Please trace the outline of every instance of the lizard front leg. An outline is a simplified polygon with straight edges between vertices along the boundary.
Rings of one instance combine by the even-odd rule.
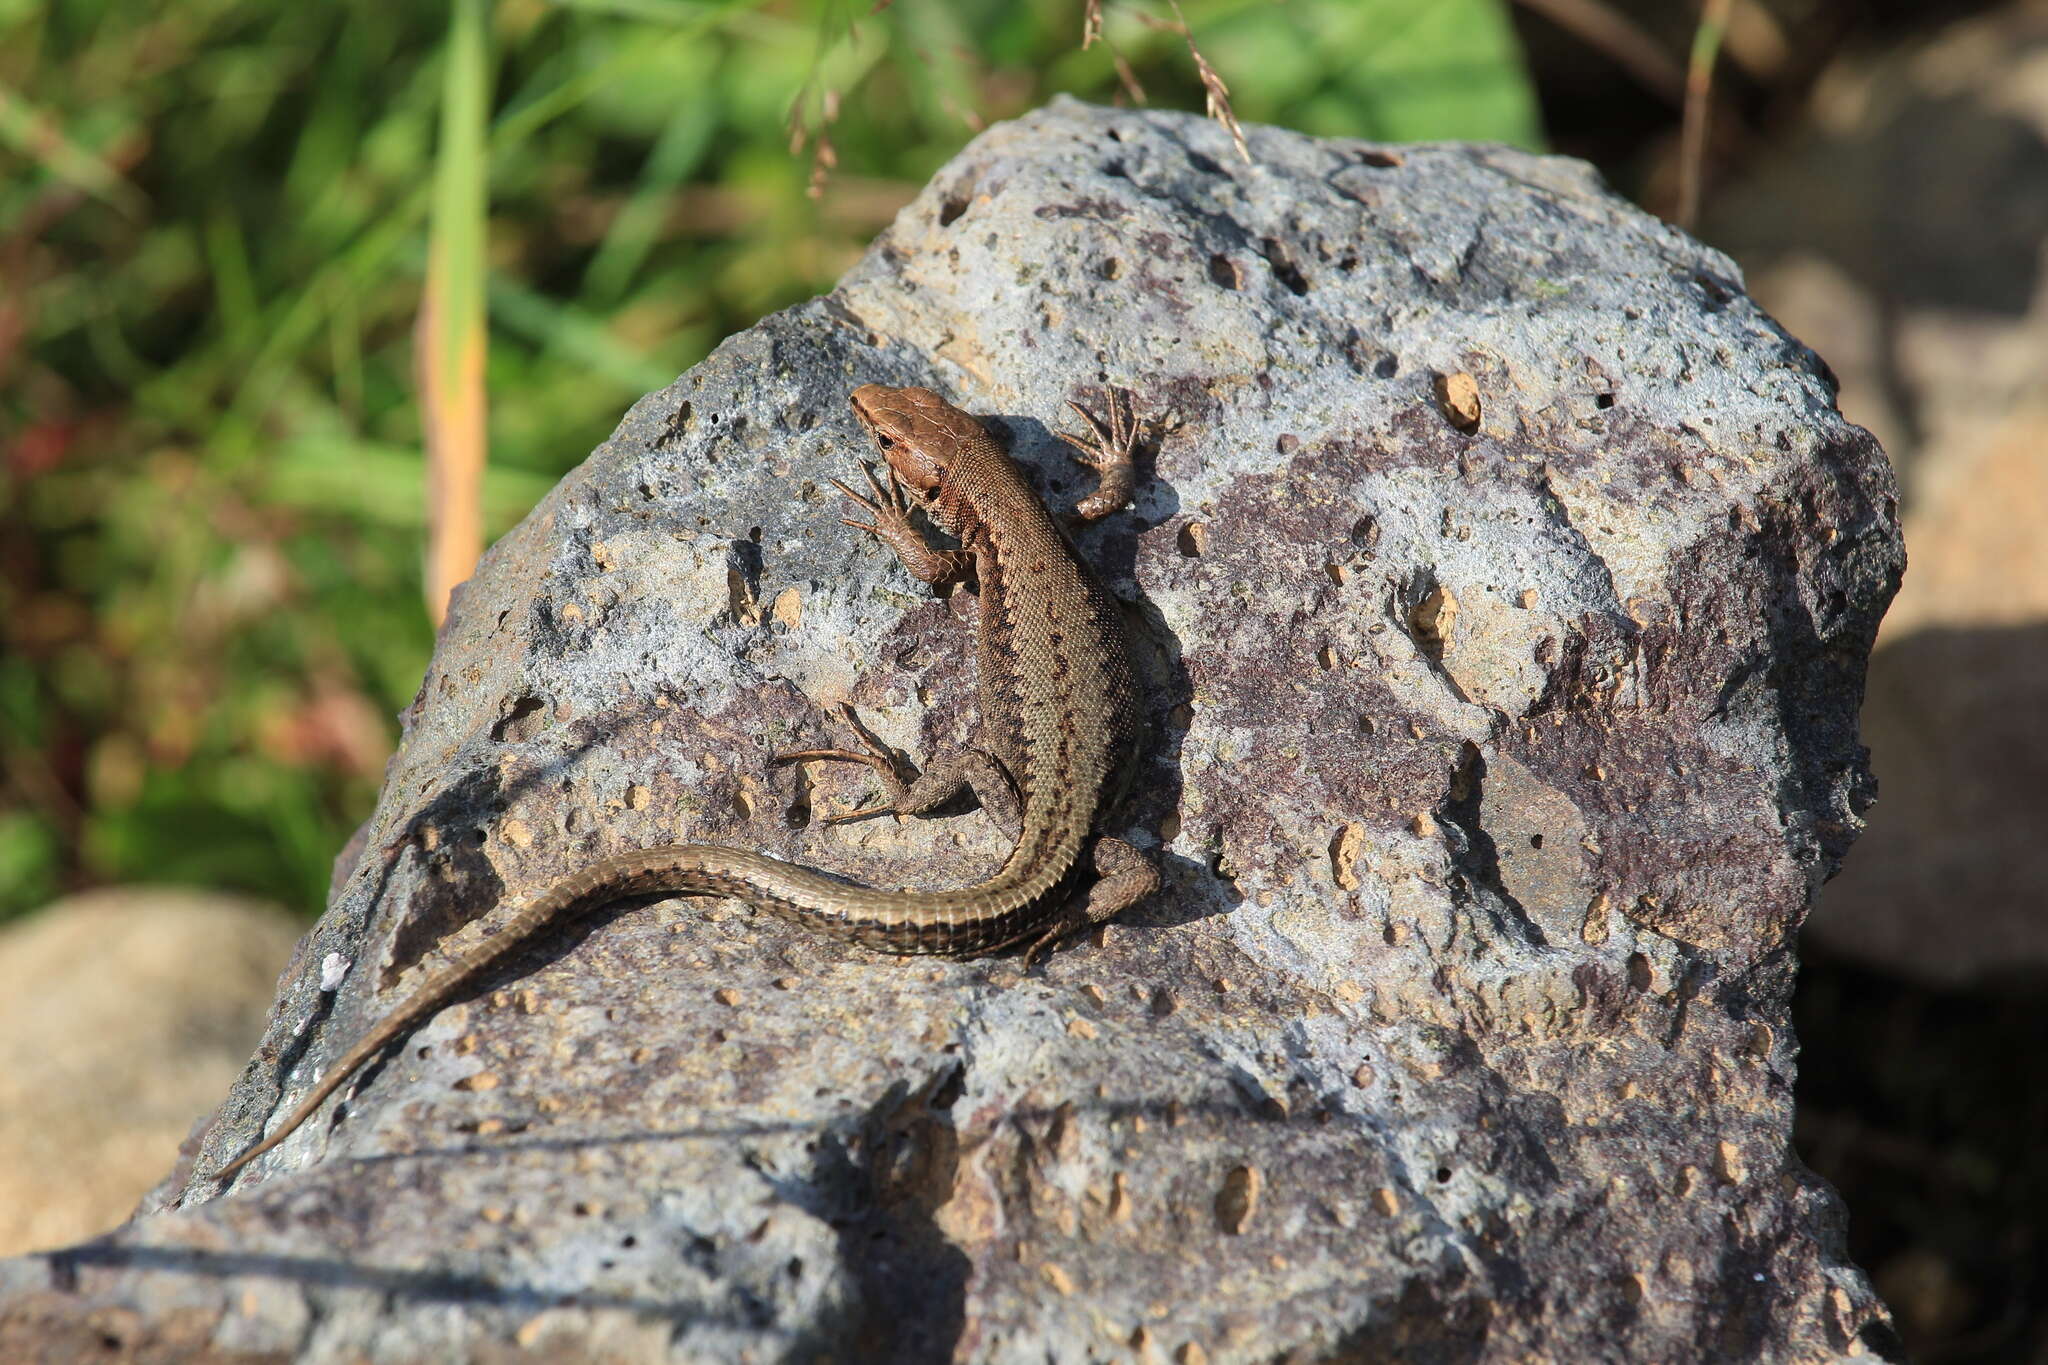
[[[1105,387],[1107,418],[1100,418],[1077,402],[1069,401],[1068,406],[1089,426],[1090,435],[1079,436],[1064,432],[1054,433],[1074,448],[1076,461],[1098,472],[1098,483],[1095,491],[1076,505],[1075,512],[1082,520],[1093,521],[1116,512],[1130,501],[1136,486],[1135,458],[1139,432],[1131,392],[1119,388]]]
[[[965,580],[974,567],[974,555],[964,550],[943,550],[932,547],[909,520],[911,505],[893,469],[889,469],[886,486],[877,477],[871,464],[861,461],[861,468],[875,497],[866,497],[835,478],[831,481],[840,492],[874,518],[870,523],[842,517],[841,523],[873,535],[889,546],[912,575],[934,588]]]

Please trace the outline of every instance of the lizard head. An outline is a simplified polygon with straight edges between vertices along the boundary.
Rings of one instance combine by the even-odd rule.
[[[922,500],[935,496],[944,476],[962,449],[986,439],[985,431],[976,420],[929,389],[866,384],[855,389],[849,399],[855,415],[899,480]]]

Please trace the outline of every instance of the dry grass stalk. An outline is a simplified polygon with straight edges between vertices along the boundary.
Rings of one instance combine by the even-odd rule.
[[[1178,31],[1184,37],[1207,98],[1206,114],[1217,121],[1229,131],[1239,155],[1248,165],[1251,160],[1246,140],[1230,103],[1228,87],[1198,48],[1178,0],[1169,0],[1176,18]]]

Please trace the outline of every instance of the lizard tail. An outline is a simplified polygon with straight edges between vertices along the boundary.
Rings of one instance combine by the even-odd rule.
[[[814,870],[738,849],[708,845],[666,845],[619,854],[558,883],[529,902],[469,954],[428,979],[331,1065],[311,1090],[271,1133],[224,1164],[212,1178],[224,1182],[287,1139],[366,1063],[444,1005],[484,971],[542,931],[623,897],[660,891],[736,896],[820,930],[887,952],[962,955],[993,950],[1038,930],[1038,903],[1074,863],[1074,855],[1027,859],[1014,855],[1004,870],[980,885],[949,893],[886,892],[849,883]]]

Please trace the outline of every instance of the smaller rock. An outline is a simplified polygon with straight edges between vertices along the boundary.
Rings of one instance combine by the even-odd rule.
[[[180,1144],[234,1079],[263,1027],[274,985],[298,938],[297,926],[279,907],[226,894],[163,888],[114,888],[58,901],[0,934],[0,1115],[0,1255],[65,1244],[103,1231],[121,1222],[171,1165]]]

